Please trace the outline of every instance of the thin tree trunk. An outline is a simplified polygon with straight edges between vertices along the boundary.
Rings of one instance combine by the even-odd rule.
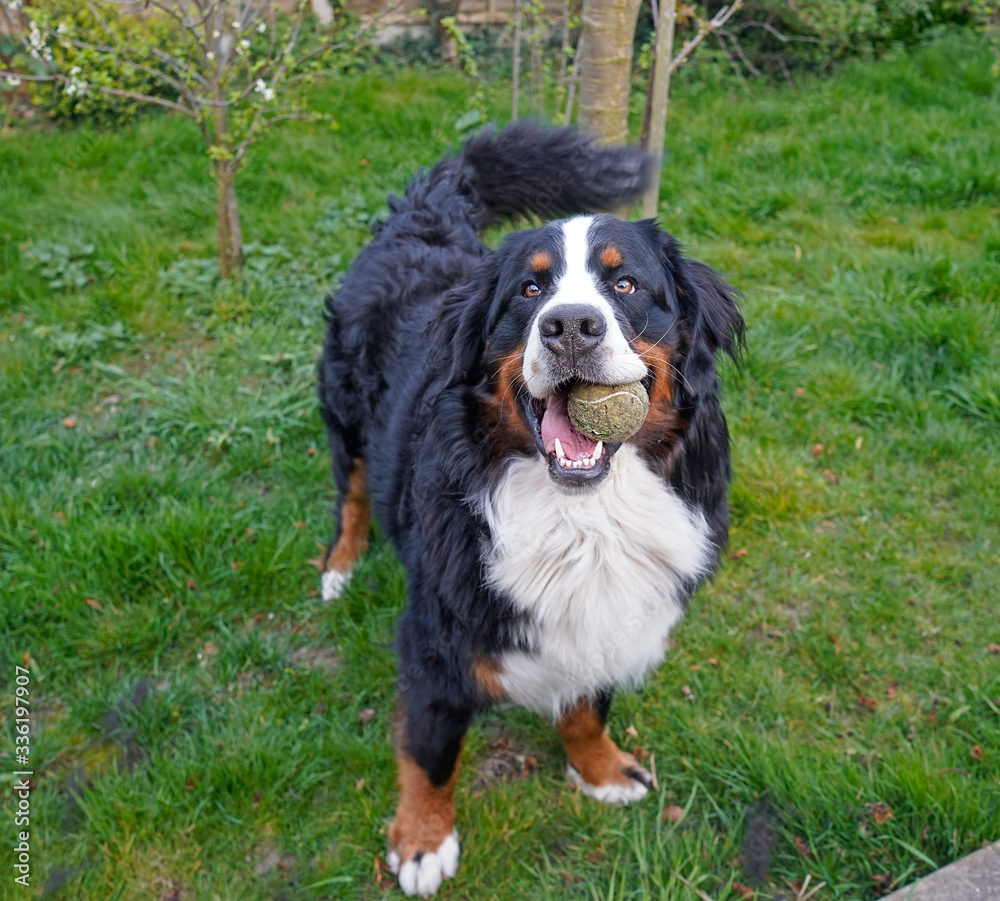
[[[533,18],[529,39],[530,53],[530,97],[531,116],[539,118],[544,114],[544,83],[542,57],[542,50],[543,30],[536,14]]]
[[[443,19],[457,17],[460,0],[428,0],[426,7],[428,15],[432,22],[438,54],[441,61],[447,65],[455,65],[458,61],[458,51],[455,39],[443,23]]]
[[[577,46],[574,55],[567,93],[563,124],[568,127],[571,124],[577,86],[579,78],[579,71],[583,56],[585,45],[582,31],[577,40]]]
[[[582,128],[608,143],[620,143],[628,139],[628,107],[634,36],[641,0],[584,0],[582,39],[585,47],[581,66],[578,121]]]
[[[653,158],[654,164],[651,180],[642,200],[642,215],[646,218],[654,217],[658,210],[667,111],[669,102],[669,91],[672,68],[672,53],[676,16],[676,0],[660,0],[659,28],[656,33],[655,61],[650,88],[651,98],[648,141],[645,148]]]
[[[217,159],[215,174],[217,185],[217,226],[219,246],[220,275],[225,279],[239,271],[243,264],[242,253],[242,235],[238,205],[235,189],[235,173],[230,170],[228,161]]]
[[[556,88],[556,97],[553,121],[558,121],[560,115],[559,104],[565,100],[570,36],[570,9],[569,0],[563,0],[563,13],[561,33],[560,54]]]
[[[515,0],[515,14],[513,46],[512,104],[512,120],[519,119],[520,66],[522,37],[521,33],[522,25],[521,0]]]

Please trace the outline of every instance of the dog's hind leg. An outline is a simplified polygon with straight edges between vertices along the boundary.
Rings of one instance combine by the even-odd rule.
[[[444,879],[453,877],[457,870],[460,849],[455,823],[454,789],[458,774],[458,763],[463,737],[472,716],[471,708],[457,706],[442,698],[434,697],[419,686],[412,686],[401,699],[401,708],[396,727],[396,744],[400,798],[389,832],[388,863],[405,894],[427,897],[436,893]]]
[[[639,800],[646,795],[653,778],[633,756],[619,749],[605,731],[605,725],[610,705],[610,693],[593,699],[583,699],[558,721],[558,729],[563,739],[568,759],[568,776],[573,783],[579,786],[585,795],[607,803],[628,803]]]
[[[336,528],[332,542],[324,560],[322,579],[322,595],[324,600],[332,600],[339,597],[348,581],[352,570],[362,553],[367,549],[371,519],[370,505],[366,487],[364,462],[358,457],[351,457],[334,444],[343,444],[331,437],[331,448],[334,453],[334,476],[338,491],[335,510]]]

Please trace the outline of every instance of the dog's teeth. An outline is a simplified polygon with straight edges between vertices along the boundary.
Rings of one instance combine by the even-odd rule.
[[[596,466],[596,463],[601,457],[603,450],[603,441],[598,441],[593,454],[592,459]]]
[[[558,460],[565,460],[566,456],[562,447],[561,443],[558,438],[555,438],[555,449]]]

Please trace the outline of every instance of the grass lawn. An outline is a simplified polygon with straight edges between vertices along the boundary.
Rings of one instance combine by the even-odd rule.
[[[616,741],[655,762],[660,792],[633,808],[604,809],[568,786],[556,731],[523,710],[494,710],[470,733],[458,795],[464,862],[443,898],[756,899],[836,899],[873,899],[1000,836],[1000,100],[982,47],[952,38],[796,88],[679,87],[670,120],[661,211],[664,225],[744,291],[750,338],[743,368],[726,367],[726,406],[735,445],[731,550],[717,579],[697,596],[665,663],[640,693],[619,695],[609,724]],[[250,249],[247,279],[238,288],[213,283],[212,182],[193,127],[174,117],[153,118],[123,132],[21,130],[0,138],[0,678],[10,699],[16,663],[31,668],[32,885],[67,899],[252,899],[382,898],[395,883],[379,864],[394,796],[390,724],[394,703],[393,624],[404,601],[405,580],[389,546],[377,539],[342,601],[324,605],[311,559],[328,536],[332,489],[314,389],[323,293],[365,240],[367,222],[411,174],[458,140],[452,124],[466,109],[470,85],[454,74],[403,73],[341,80],[321,100],[340,125],[291,125],[260,146],[238,185]],[[13,846],[13,704],[0,709],[3,843]],[[508,87],[492,84],[486,100],[502,118]],[[26,896],[5,874],[0,898]]]

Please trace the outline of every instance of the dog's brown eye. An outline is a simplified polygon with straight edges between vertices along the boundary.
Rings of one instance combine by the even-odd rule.
[[[616,282],[615,287],[616,292],[622,294],[632,294],[635,290],[634,284],[628,278],[621,278]]]
[[[528,298],[533,298],[539,296],[540,292],[540,288],[534,283],[530,283],[523,289],[523,295]]]

